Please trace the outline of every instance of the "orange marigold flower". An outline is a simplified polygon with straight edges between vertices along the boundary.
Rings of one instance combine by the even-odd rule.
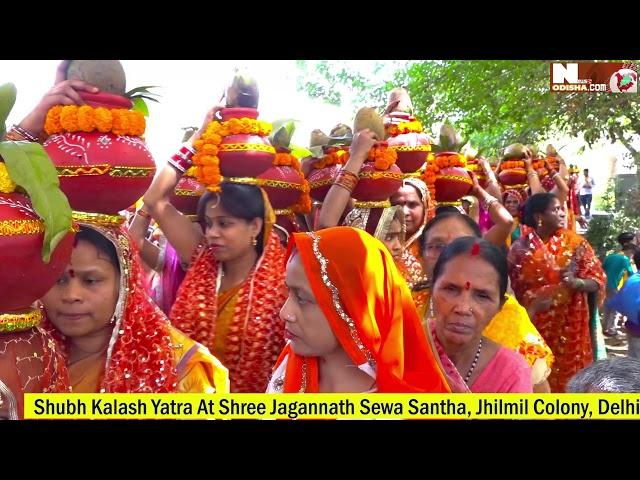
[[[128,132],[129,126],[127,111],[122,109],[114,109],[111,111],[113,119],[112,133],[116,135],[124,135]]]
[[[105,133],[110,132],[113,124],[113,118],[110,110],[102,107],[99,107],[94,110],[94,122],[96,127],[101,133]]]
[[[291,207],[292,212],[296,214],[306,214],[310,213],[312,206],[311,198],[308,192],[304,192],[297,203]]]
[[[63,107],[64,106],[58,105],[51,108],[47,113],[45,124],[45,130],[48,135],[51,135],[62,131],[62,127],[60,123],[60,114]]]
[[[218,175],[220,174],[219,167],[216,165],[206,165],[202,167],[203,174],[206,178]]]
[[[77,122],[80,130],[86,132],[92,132],[95,128],[93,117],[93,108],[87,105],[83,105],[78,108],[77,113]]]
[[[72,132],[78,131],[77,114],[78,107],[74,105],[68,105],[63,107],[60,113],[60,122],[63,129],[67,131]]]
[[[139,136],[143,135],[146,127],[146,123],[144,115],[140,112],[134,111],[129,111],[129,135]]]
[[[276,153],[273,163],[274,166],[291,166],[291,159],[292,155],[288,153]]]
[[[219,149],[217,145],[209,143],[202,145],[201,151],[205,154],[209,155],[216,156],[218,155]]]

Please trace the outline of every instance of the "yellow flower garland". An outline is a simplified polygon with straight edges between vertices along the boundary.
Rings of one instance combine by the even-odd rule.
[[[270,134],[272,127],[270,123],[248,118],[235,118],[225,122],[214,121],[210,122],[201,138],[195,141],[193,145],[196,150],[196,154],[192,158],[192,162],[196,166],[195,175],[196,179],[210,191],[215,192],[221,191],[219,185],[222,180],[220,169],[218,154],[222,138],[231,135],[244,134],[266,136]]]
[[[53,107],[48,111],[45,122],[45,132],[50,135],[66,132],[92,132],[97,130],[102,133],[112,133],[116,135],[142,136],[145,132],[146,124],[144,116],[141,112],[124,109],[109,109],[101,107],[96,108],[86,105],[81,106],[71,105],[66,106],[58,105]]]
[[[415,121],[406,122],[402,122],[398,124],[391,124],[388,128],[388,132],[390,137],[394,137],[401,134],[412,133],[422,133],[423,129],[422,125],[419,121],[415,120]]]
[[[15,190],[17,185],[14,183],[10,177],[6,167],[4,163],[0,161],[0,193],[13,193]]]

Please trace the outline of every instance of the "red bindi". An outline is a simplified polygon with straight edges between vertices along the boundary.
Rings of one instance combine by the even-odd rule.
[[[476,242],[472,247],[470,254],[473,256],[478,255],[480,251],[480,247],[479,243]]]
[[[466,281],[465,285],[465,289],[468,290],[470,290],[471,286],[470,282],[468,281]]]
[[[75,271],[73,269],[69,269],[68,273],[71,278],[75,278]]]

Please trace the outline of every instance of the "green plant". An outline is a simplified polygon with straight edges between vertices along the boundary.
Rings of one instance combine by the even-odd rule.
[[[149,117],[149,111],[145,99],[158,103],[160,101],[153,97],[157,97],[161,96],[148,90],[154,88],[160,88],[156,86],[143,86],[132,89],[126,92],[124,96],[128,98],[132,101],[133,105],[133,110],[141,112],[145,117]]]
[[[598,216],[594,216],[589,224],[589,228],[585,236],[601,259],[613,252],[618,250],[620,246],[617,241],[617,237],[620,233],[628,231],[634,232],[640,229],[640,217],[638,214],[638,195],[637,191],[627,192],[622,198],[618,198],[618,209],[616,205],[615,182],[612,178],[608,184],[606,189],[599,202],[600,208],[609,213],[606,215]]]
[[[42,257],[45,264],[49,262],[51,254],[61,240],[67,235],[72,225],[72,213],[68,200],[59,187],[59,181],[56,170],[41,144],[22,141],[1,141],[0,146],[0,156],[4,163],[11,180],[25,191],[30,198],[34,211],[43,221],[45,225],[45,232],[42,253]],[[15,102],[17,92],[15,87],[11,82],[0,86],[0,138],[4,138],[5,130],[5,122]]]

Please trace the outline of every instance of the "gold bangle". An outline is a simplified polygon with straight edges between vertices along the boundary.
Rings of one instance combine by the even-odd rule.
[[[36,326],[42,321],[42,314],[39,309],[35,309],[28,312],[19,314],[8,314],[10,313],[0,314],[0,333],[23,331],[27,330]]]

